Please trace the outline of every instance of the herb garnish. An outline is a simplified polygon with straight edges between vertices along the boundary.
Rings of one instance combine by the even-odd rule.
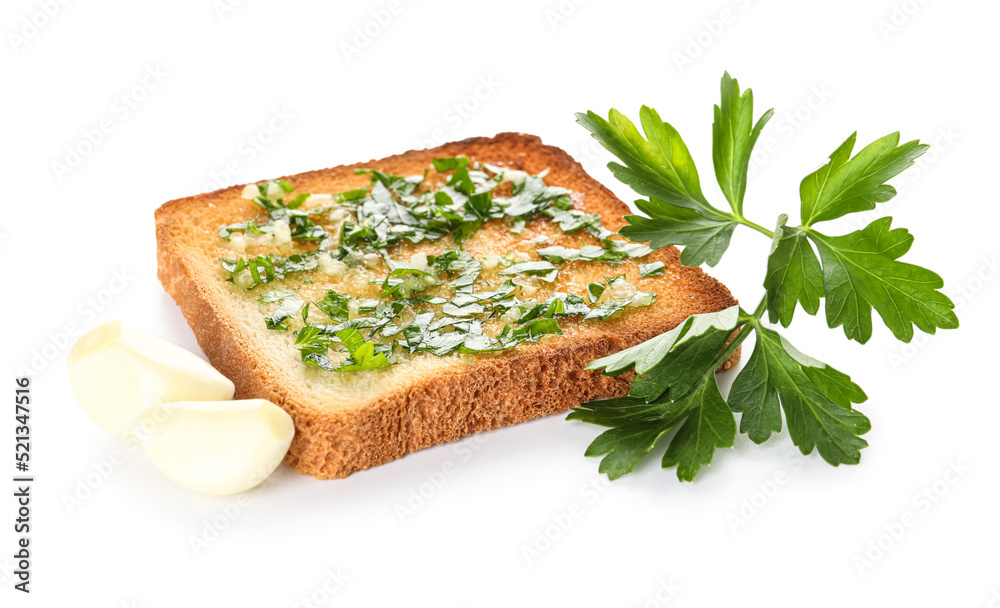
[[[366,371],[386,368],[410,353],[429,352],[439,356],[503,351],[562,332],[559,319],[604,320],[629,307],[649,306],[656,295],[636,290],[619,275],[591,285],[585,294],[554,292],[542,301],[523,296],[524,287],[534,281],[554,283],[562,263],[579,260],[613,263],[650,254],[651,247],[611,238],[614,234],[601,225],[599,216],[574,209],[569,190],[547,185],[542,177],[514,172],[509,197],[493,196],[508,171],[459,157],[434,159],[433,167],[447,182],[434,187],[425,175],[399,176],[368,168],[356,172],[371,177],[370,187],[317,198],[295,193],[292,185],[280,180],[258,184],[251,200],[269,214],[266,222],[256,219],[220,227],[219,236],[231,242],[242,231],[241,247],[261,245],[282,248],[312,244],[317,249],[285,256],[272,253],[220,261],[230,281],[247,291],[297,273],[324,270],[324,265],[389,267],[370,283],[380,286],[379,298],[352,298],[329,288],[321,300],[307,301],[294,290],[270,290],[257,299],[276,306],[264,319],[269,330],[293,332],[304,364],[331,372]],[[539,260],[511,253],[493,261],[500,284],[483,281],[483,263],[461,249],[462,243],[487,222],[503,220],[513,233],[519,234],[531,219],[546,216],[566,234],[585,230],[602,244],[535,249]],[[417,262],[394,261],[389,252],[397,245],[439,240],[450,235],[455,247]],[[491,335],[484,331],[484,322],[500,318],[503,328]],[[550,242],[547,236],[531,241],[537,245]]]
[[[678,479],[689,481],[712,460],[715,449],[732,447],[737,430],[734,412],[742,412],[738,430],[760,444],[782,428],[782,410],[792,440],[804,455],[816,450],[831,465],[858,463],[871,422],[853,407],[868,397],[848,376],[798,351],[764,320],[788,327],[797,306],[815,316],[823,299],[829,327],[843,327],[846,336],[863,344],[872,336],[872,308],[899,340],[910,342],[914,325],[926,333],[959,327],[952,302],[940,291],[944,281],[930,270],[898,261],[914,240],[905,229],[891,227],[891,218],[877,219],[864,228],[838,237],[819,232],[814,225],[852,213],[871,210],[897,193],[887,182],[912,164],[929,147],[914,140],[900,145],[898,132],[882,137],[852,156],[857,134],[852,135],[831,154],[828,163],[800,183],[801,225],[790,227],[787,214],[779,216],[774,232],[745,218],[743,208],[750,154],[773,110],[753,121],[753,95],[749,89],[741,94],[737,81],[725,73],[713,128],[713,161],[716,177],[732,211],[717,209],[703,195],[694,163],[678,132],[648,106],[639,111],[645,139],[626,117],[612,108],[607,121],[592,112],[578,115],[578,122],[623,163],[608,164],[615,176],[645,198],[635,204],[647,216],[628,216],[620,234],[654,248],[682,245],[681,261],[686,265],[717,264],[727,249],[735,227],[746,226],[772,239],[761,302],[751,314],[736,306],[720,312],[692,316],[675,329],[625,351],[592,362],[589,367],[613,376],[634,368],[636,375],[628,397],[588,403],[573,411],[567,418],[610,427],[589,446],[586,456],[603,456],[599,469],[613,480],[631,471],[667,433],[677,428],[661,461],[664,468],[676,466]],[[726,402],[719,390],[714,373],[751,334],[756,336],[755,348],[733,384]],[[655,270],[644,264],[641,274],[647,276]]]

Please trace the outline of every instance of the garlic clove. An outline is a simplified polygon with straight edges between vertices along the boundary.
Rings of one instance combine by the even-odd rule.
[[[197,492],[214,495],[236,494],[247,490],[263,482],[284,459],[294,435],[294,424],[289,414],[266,399],[168,403],[147,409],[135,420],[134,431],[139,443],[158,469],[174,482]]]
[[[124,438],[130,435],[133,421],[144,409],[157,404],[174,401],[227,400],[232,398],[235,388],[232,382],[195,354],[135,327],[115,320],[101,325],[82,336],[74,345],[67,357],[71,384],[79,402],[87,414],[100,426],[109,432]]]

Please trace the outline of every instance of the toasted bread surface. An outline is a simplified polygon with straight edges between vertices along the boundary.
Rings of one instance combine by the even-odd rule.
[[[331,373],[302,365],[291,333],[266,329],[257,297],[226,281],[218,259],[231,253],[217,234],[220,225],[253,219],[261,209],[241,197],[242,185],[166,203],[156,211],[158,277],[169,294],[174,298],[212,364],[236,384],[236,398],[267,398],[291,413],[297,431],[286,461],[299,472],[321,478],[337,478],[396,459],[409,452],[477,432],[563,411],[592,399],[625,396],[632,374],[610,377],[584,369],[590,361],[634,345],[670,329],[692,314],[721,310],[737,303],[727,288],[698,269],[681,266],[676,248],[659,249],[639,262],[663,261],[666,266],[663,276],[639,278],[636,259],[617,264],[570,262],[563,264],[554,288],[581,293],[589,281],[623,273],[638,289],[658,294],[653,306],[627,310],[609,321],[563,321],[564,335],[496,354],[435,356],[427,353],[381,372]],[[623,226],[628,207],[586,173],[569,155],[531,135],[504,133],[491,138],[475,138],[380,159],[284,177],[298,192],[335,193],[368,185],[369,176],[355,174],[355,168],[370,168],[401,175],[421,174],[434,158],[458,156],[535,174],[548,170],[546,183],[572,190],[575,208],[600,215],[604,225],[613,231]],[[463,245],[474,256],[505,254],[534,233],[552,234],[548,218],[535,218],[522,236],[514,236],[499,222],[488,223]],[[436,251],[448,244],[428,246],[401,245],[392,256],[403,258],[415,251]],[[366,283],[357,282],[341,293],[372,296]],[[335,286],[320,282],[308,288],[316,293]],[[728,369],[738,361],[739,350],[723,366]],[[561,244],[572,246],[575,237],[564,235]],[[302,289],[300,279],[285,281]]]

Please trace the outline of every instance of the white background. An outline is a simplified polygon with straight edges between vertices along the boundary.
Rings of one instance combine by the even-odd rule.
[[[295,2],[68,2],[47,18],[36,0],[6,0],[2,12],[2,255],[7,274],[3,305],[5,369],[34,366],[33,594],[12,591],[13,503],[8,473],[0,483],[0,604],[44,606],[291,606],[311,596],[313,605],[509,606],[514,604],[607,606],[842,605],[997,606],[1000,598],[1000,462],[996,392],[997,226],[997,3],[984,1],[848,0],[821,3],[786,0],[679,2],[435,2],[431,1]],[[617,107],[634,117],[642,103],[656,107],[687,138],[710,199],[725,206],[711,173],[711,120],[721,75],[727,69],[756,93],[757,114],[774,105],[777,113],[762,137],[745,205],[750,218],[769,226],[782,210],[797,218],[799,182],[855,129],[861,144],[898,129],[935,147],[895,183],[902,194],[883,208],[917,236],[907,260],[939,271],[957,305],[963,328],[902,345],[880,324],[865,348],[799,311],[789,336],[802,350],[850,373],[871,397],[861,408],[874,424],[860,466],[831,468],[815,454],[802,458],[784,432],[759,448],[742,436],[690,485],[659,469],[659,450],[633,474],[608,486],[583,452],[600,429],[554,416],[420,452],[345,480],[320,482],[284,469],[273,484],[240,498],[204,498],[168,483],[143,457],[95,427],[76,405],[65,375],[66,336],[119,317],[196,350],[193,334],[155,278],[153,211],[162,202],[208,189],[382,156],[449,140],[517,129],[566,149],[625,200],[634,198],[603,167],[610,159],[574,121],[573,112]],[[759,299],[768,242],[755,233],[738,231],[729,254],[712,272],[747,304]],[[2,410],[0,461],[12,453],[13,407]],[[199,555],[189,542],[216,524],[225,527]],[[86,133],[102,124],[110,131],[88,150]],[[886,535],[908,512],[914,520],[896,539]],[[269,141],[250,157],[249,137]],[[844,218],[833,231],[855,229],[857,220]],[[67,173],[54,164],[80,160]],[[68,160],[67,146],[85,153]]]

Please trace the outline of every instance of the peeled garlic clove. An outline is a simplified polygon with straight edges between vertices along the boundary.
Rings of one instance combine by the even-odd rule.
[[[243,492],[259,484],[270,475],[285,457],[295,432],[292,418],[279,407],[264,399],[251,400],[169,403],[147,409],[136,419],[134,432],[142,448],[161,472],[180,485],[205,494],[224,495]]]
[[[101,325],[82,336],[69,352],[68,362],[71,384],[79,402],[87,414],[105,430],[124,438],[130,435],[133,421],[144,409],[157,404],[174,401],[227,400],[232,398],[235,388],[232,382],[195,354],[135,327],[113,320]]]

